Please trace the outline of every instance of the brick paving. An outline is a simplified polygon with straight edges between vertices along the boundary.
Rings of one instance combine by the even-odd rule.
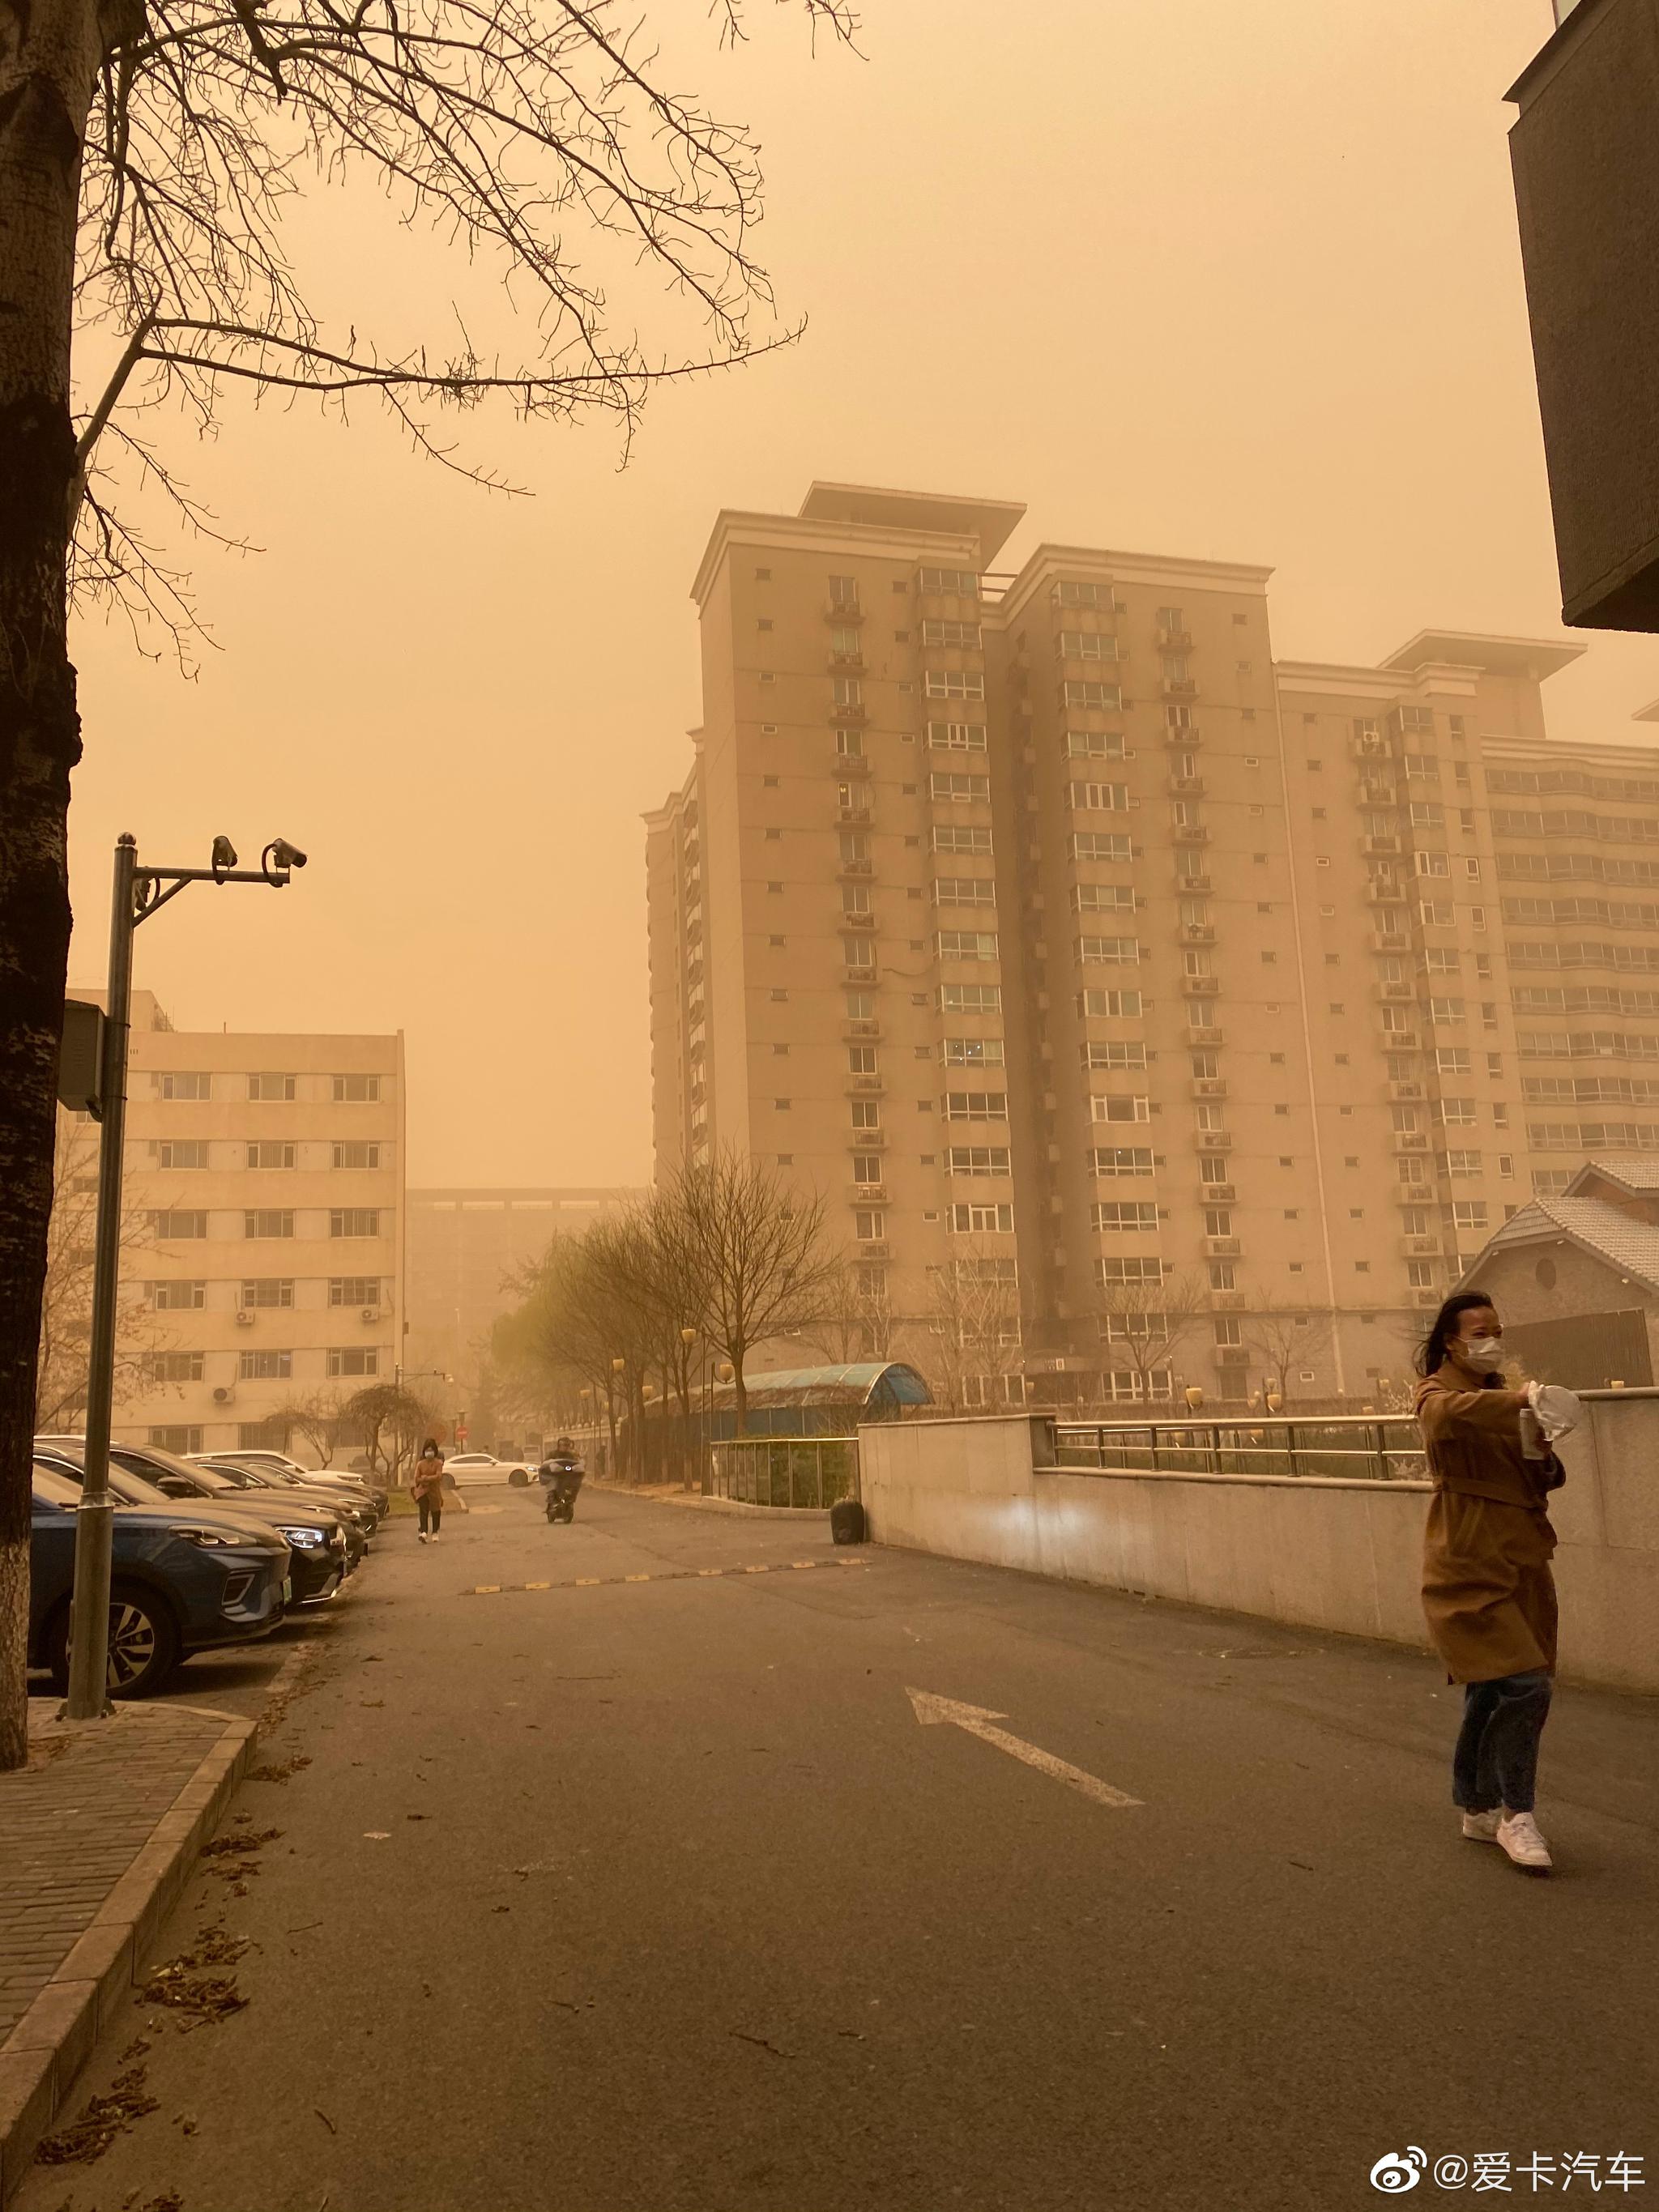
[[[122,1705],[109,1722],[70,1727],[55,1721],[56,1699],[35,1699],[30,1705],[31,1761],[21,1773],[0,1775],[0,2042],[15,2026],[90,1923],[108,1895],[224,1732],[224,1717],[172,1705]]]

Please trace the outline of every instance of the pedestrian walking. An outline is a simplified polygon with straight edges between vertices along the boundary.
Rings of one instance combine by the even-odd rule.
[[[1516,1866],[1546,1875],[1553,1863],[1534,1819],[1535,1782],[1540,1735],[1550,1709],[1557,1649],[1557,1600],[1550,1562],[1557,1540],[1546,1510],[1547,1495],[1566,1479],[1552,1443],[1577,1423],[1579,1402],[1570,1391],[1534,1382],[1506,1387],[1502,1322],[1486,1295],[1465,1292],[1445,1300],[1418,1355],[1419,1385],[1413,1402],[1435,1489],[1425,1528],[1422,1599],[1430,1634],[1452,1680],[1464,1686],[1464,1713],[1453,1757],[1453,1795],[1466,1838],[1496,1842]]]
[[[443,1455],[434,1438],[428,1437],[423,1443],[413,1473],[412,1491],[419,1511],[419,1540],[423,1543],[438,1541],[443,1510]]]

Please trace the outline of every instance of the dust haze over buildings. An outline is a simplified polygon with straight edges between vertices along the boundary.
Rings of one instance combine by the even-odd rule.
[[[77,641],[88,750],[76,781],[76,975],[100,974],[110,842],[131,827],[147,854],[204,852],[212,833],[284,830],[313,854],[304,886],[285,900],[183,908],[143,933],[140,973],[183,1026],[407,1036],[410,1183],[520,1188],[638,1185],[650,1173],[650,1089],[639,816],[681,782],[700,680],[686,586],[718,511],[788,513],[811,480],[1018,490],[1030,513],[998,561],[1018,569],[1038,540],[1272,564],[1273,651],[1279,659],[1370,667],[1425,627],[1562,641],[1502,100],[1540,37],[1531,10],[1448,10],[1436,0],[1284,0],[1265,13],[1219,0],[1053,7],[1015,36],[1006,11],[922,4],[866,11],[864,61],[771,40],[686,67],[759,131],[769,180],[766,251],[785,312],[811,311],[801,343],[719,381],[657,395],[623,472],[608,431],[535,431],[469,417],[466,451],[539,495],[504,501],[417,460],[368,417],[344,429],[276,410],[232,416],[192,479],[258,556],[190,555],[216,643],[196,684],[134,658],[125,635],[83,623]],[[1659,646],[1611,637],[1549,682],[1553,735],[1624,742],[1632,709],[1659,694]],[[446,285],[441,252],[389,228],[382,254],[319,192],[295,214],[342,298]],[[981,149],[993,143],[1018,191],[989,187]]]

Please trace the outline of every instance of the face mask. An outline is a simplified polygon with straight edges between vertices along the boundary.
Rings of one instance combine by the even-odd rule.
[[[1496,1372],[1502,1369],[1504,1360],[1504,1349],[1501,1338],[1478,1337],[1461,1341],[1457,1346],[1457,1353],[1464,1364],[1483,1372]]]

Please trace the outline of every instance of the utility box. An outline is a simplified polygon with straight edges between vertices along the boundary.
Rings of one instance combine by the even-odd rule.
[[[57,1082],[57,1097],[64,1108],[89,1114],[95,1120],[102,1120],[102,1079],[106,1017],[102,1008],[90,1002],[68,1000],[65,1004]]]
[[[1559,28],[1508,94],[1520,110],[1509,137],[1562,594],[1564,622],[1571,625],[1659,633],[1659,0],[1579,0],[1569,9],[1558,4]]]

